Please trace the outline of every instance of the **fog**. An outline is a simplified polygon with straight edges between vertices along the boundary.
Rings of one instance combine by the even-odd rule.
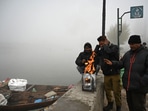
[[[102,29],[102,4],[103,0],[1,0],[0,3],[0,68],[0,80],[6,79],[7,77],[12,78],[18,78],[27,79],[29,84],[45,84],[64,85],[75,84],[80,80],[81,76],[76,69],[75,59],[78,55],[80,51],[83,51],[83,46],[85,42],[90,42],[94,48],[97,43],[97,37],[101,35]],[[142,36],[142,40],[147,41],[148,32],[147,31],[148,22],[147,21],[147,15],[146,10],[148,10],[148,0],[131,0],[133,1],[125,0],[116,0],[108,1],[106,0],[106,33],[114,33],[109,31],[111,27],[116,26],[117,18],[117,8],[120,8],[120,12],[121,16],[124,11],[129,11],[131,6],[144,6],[144,16],[143,18],[131,20],[128,14],[124,16],[123,23],[128,23],[129,29],[129,34],[139,34]],[[113,40],[113,36],[108,35],[109,39]],[[126,38],[125,41],[126,44]]]

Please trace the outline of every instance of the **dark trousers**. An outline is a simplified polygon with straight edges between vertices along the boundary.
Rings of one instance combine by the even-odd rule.
[[[129,111],[146,111],[146,107],[145,109],[146,105],[145,107],[146,103],[146,93],[141,93],[133,91],[126,91],[127,103],[128,103]]]
[[[77,69],[80,74],[83,74],[84,72],[85,66],[77,66]]]

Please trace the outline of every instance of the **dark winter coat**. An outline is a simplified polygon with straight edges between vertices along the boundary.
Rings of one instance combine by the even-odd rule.
[[[86,61],[89,60],[89,59],[92,54],[92,52],[90,53],[84,52],[80,52],[80,53],[76,59],[75,63],[79,66],[85,66],[84,62],[83,64],[82,61],[84,58]]]
[[[134,90],[140,92],[147,92],[148,88],[148,50],[143,48],[142,45],[140,48],[135,51],[130,50],[127,52],[125,54],[121,60],[117,62],[117,61],[115,62],[114,60],[113,64],[114,66],[118,66],[118,68],[124,68],[124,73],[122,79],[123,83],[123,87],[128,91],[129,90]]]
[[[98,44],[95,49],[96,55],[95,61],[96,63],[94,64],[99,64],[101,65],[101,69],[102,69],[104,75],[112,75],[119,74],[119,69],[118,69],[113,66],[107,65],[104,61],[104,59],[108,59],[112,61],[118,61],[119,59],[119,53],[118,46],[110,43],[109,45],[106,45],[101,48],[100,47]]]

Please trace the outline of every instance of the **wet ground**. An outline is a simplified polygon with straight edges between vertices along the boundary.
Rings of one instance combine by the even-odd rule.
[[[126,93],[124,89],[123,88],[121,93],[122,97],[122,106],[121,111],[129,111],[127,104],[126,97]],[[147,93],[146,102],[146,110],[148,111],[148,95]],[[116,111],[116,108],[115,107],[116,107],[114,102],[114,108],[112,111]],[[104,105],[108,104],[107,103],[106,98],[104,101]]]

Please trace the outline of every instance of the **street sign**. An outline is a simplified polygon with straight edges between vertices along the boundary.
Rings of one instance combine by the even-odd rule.
[[[135,7],[131,7],[130,10],[130,16],[131,20],[133,18],[143,18],[143,6],[133,6]]]

